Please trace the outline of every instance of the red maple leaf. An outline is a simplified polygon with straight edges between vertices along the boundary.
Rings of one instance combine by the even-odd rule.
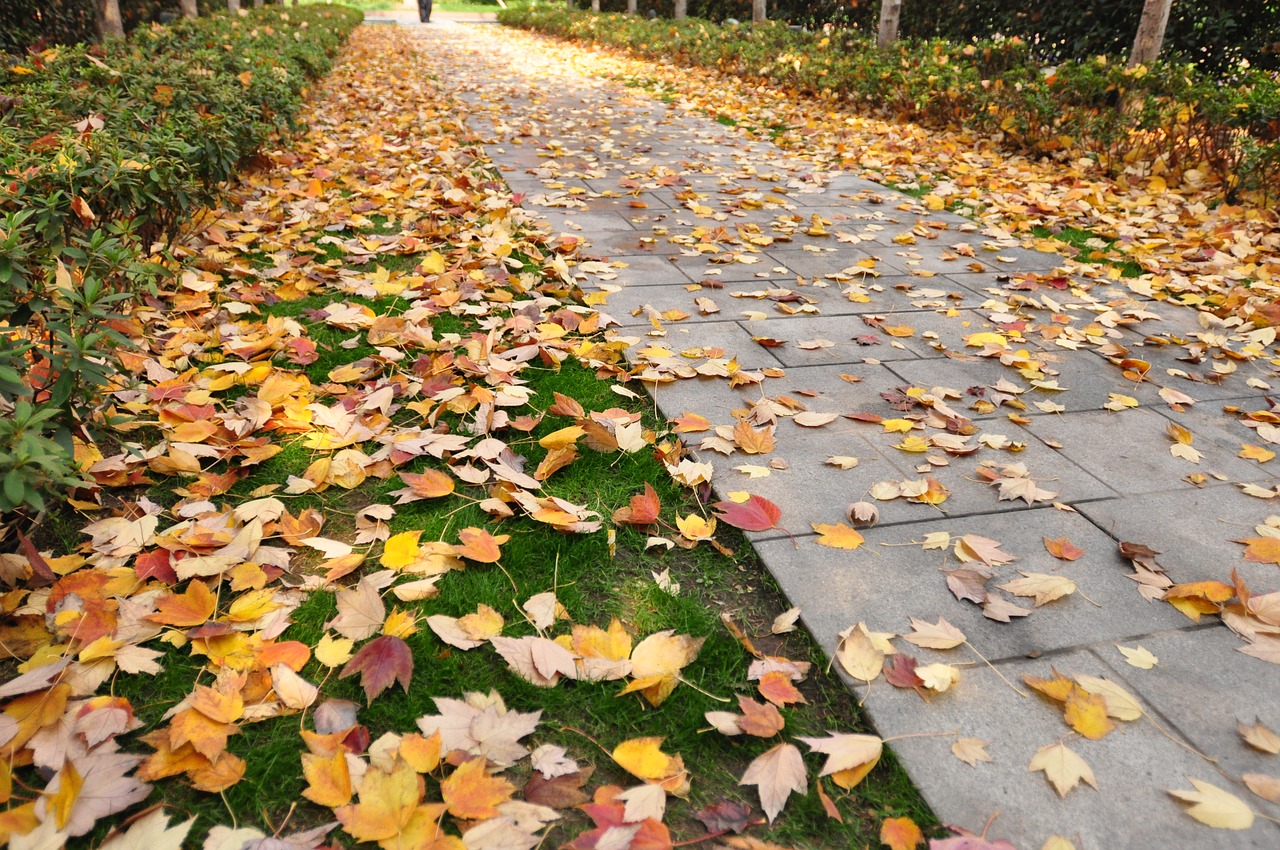
[[[408,692],[414,665],[411,651],[402,638],[384,634],[368,642],[346,663],[339,677],[344,679],[357,673],[362,673],[361,683],[369,703],[396,681]]]
[[[717,517],[726,523],[742,530],[760,532],[775,529],[781,530],[791,536],[789,531],[778,524],[782,510],[774,503],[760,496],[753,494],[743,503],[724,501],[718,502],[712,505]]]

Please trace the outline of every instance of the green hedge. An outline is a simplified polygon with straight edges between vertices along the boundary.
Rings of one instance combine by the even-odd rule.
[[[959,42],[1017,36],[1032,46],[1037,58],[1054,63],[1100,55],[1126,55],[1133,42],[1143,3],[1139,0],[1076,0],[1067,4],[1024,0],[904,0],[899,28],[903,36],[915,38],[943,38]],[[1219,75],[1234,72],[1242,59],[1261,69],[1280,70],[1280,0],[1177,0],[1172,7],[1165,40],[1165,53],[1178,60],[1195,62],[1208,72]],[[870,33],[877,30],[880,0],[768,0],[768,16],[773,19],[819,30],[825,23]],[[751,0],[688,0],[688,15],[718,22],[731,17],[745,22],[751,19]],[[664,18],[673,15],[673,0],[639,0],[638,9],[643,16],[651,9]],[[605,12],[624,12],[626,0],[601,0]],[[579,9],[589,7],[589,0],[578,0]]]
[[[361,20],[361,14],[339,6],[313,6],[296,9],[266,8],[242,17],[217,16],[137,29],[130,39],[92,47],[81,45],[51,48],[0,68],[0,217],[0,480],[0,512],[40,509],[48,492],[76,480],[71,460],[72,436],[85,436],[95,421],[97,394],[115,378],[112,361],[102,353],[128,345],[121,319],[140,294],[152,288],[162,268],[150,261],[151,245],[171,239],[195,212],[214,203],[238,165],[274,134],[289,130],[308,81],[324,73],[344,39]]]
[[[1280,87],[1272,74],[1254,69],[1237,72],[1228,86],[1191,65],[1162,62],[1150,68],[1126,69],[1122,60],[1097,57],[1045,67],[1021,39],[974,41],[963,45],[942,40],[905,39],[889,51],[878,51],[871,38],[854,29],[824,33],[797,32],[777,22],[762,26],[719,26],[703,20],[648,20],[613,14],[570,13],[558,5],[509,7],[498,16],[503,23],[622,48],[644,58],[714,68],[804,94],[832,98],[859,109],[936,128],[967,127],[1000,138],[1007,147],[1035,155],[1058,155],[1066,151],[1089,153],[1117,173],[1129,162],[1162,158],[1171,172],[1197,166],[1219,181],[1225,198],[1234,199],[1244,190],[1272,191],[1280,171]]]

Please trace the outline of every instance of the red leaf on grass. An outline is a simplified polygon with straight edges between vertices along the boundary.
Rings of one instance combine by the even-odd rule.
[[[629,506],[620,508],[614,512],[613,517],[614,522],[624,525],[644,526],[649,525],[657,521],[661,508],[659,497],[650,484],[646,481],[644,492],[631,498]]]
[[[362,673],[361,684],[369,703],[396,681],[408,692],[414,665],[411,650],[401,638],[390,635],[383,635],[368,642],[346,663],[339,677],[344,679],[358,673]]]

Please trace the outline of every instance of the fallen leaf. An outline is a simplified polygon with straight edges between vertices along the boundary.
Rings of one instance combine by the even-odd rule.
[[[951,750],[955,757],[975,768],[979,762],[991,762],[992,758],[987,752],[986,747],[989,742],[975,738],[962,738],[955,741],[951,746]]]
[[[864,538],[858,531],[841,523],[833,524],[811,523],[813,530],[819,535],[815,541],[820,545],[850,551],[857,549],[864,542]]]
[[[801,752],[793,745],[781,742],[751,762],[738,785],[753,785],[757,786],[762,807],[770,823],[778,816],[792,792],[803,794],[807,792],[807,776]]]
[[[383,635],[370,641],[360,648],[341,671],[339,678],[344,679],[357,673],[361,673],[361,683],[369,703],[397,680],[406,693],[408,693],[414,665],[413,655],[407,644],[399,636]]]
[[[1188,815],[1200,822],[1215,828],[1238,830],[1249,829],[1253,824],[1255,815],[1252,809],[1241,799],[1209,783],[1194,779],[1189,779],[1196,790],[1169,790],[1169,794],[1179,801],[1190,804],[1185,810]]]
[[[1147,670],[1154,668],[1158,662],[1158,658],[1143,647],[1139,646],[1133,648],[1117,645],[1117,648],[1124,657],[1127,663],[1136,668]]]
[[[1060,796],[1064,796],[1083,781],[1097,790],[1098,786],[1092,770],[1085,761],[1060,742],[1040,748],[1033,757],[1028,768],[1031,772],[1042,771]]]
[[[908,817],[886,818],[882,823],[879,836],[881,844],[888,846],[892,850],[913,850],[924,842],[924,836],[918,825]]]

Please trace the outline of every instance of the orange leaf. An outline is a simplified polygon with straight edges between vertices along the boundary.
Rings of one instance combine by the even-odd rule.
[[[893,850],[912,850],[924,842],[924,836],[917,824],[911,819],[907,817],[887,818],[882,824],[880,834],[880,842]]]
[[[486,769],[487,761],[483,758],[476,758],[466,762],[441,782],[441,794],[449,812],[457,818],[472,820],[490,818],[498,815],[497,806],[511,798],[516,787],[505,779],[490,775]]]
[[[711,422],[704,417],[694,413],[686,412],[683,415],[671,421],[674,426],[672,430],[676,433],[695,433],[704,432],[711,429]]]
[[[437,470],[427,469],[419,474],[404,472],[398,473],[414,497],[418,499],[442,497],[451,494],[455,488],[455,480],[448,474]]]
[[[203,581],[191,581],[184,594],[174,594],[158,600],[156,604],[157,612],[148,616],[150,621],[163,625],[186,628],[202,625],[213,615],[216,605],[216,596]]]
[[[1077,686],[1072,680],[1064,676],[1055,669],[1051,668],[1053,678],[1047,679],[1024,675],[1023,680],[1028,686],[1038,691],[1050,699],[1059,702],[1065,702]]]
[[[304,753],[301,757],[304,776],[309,786],[302,791],[303,796],[319,805],[335,808],[350,803],[353,791],[349,770],[344,749],[339,749],[328,757]]]
[[[1064,720],[1074,729],[1086,738],[1097,740],[1102,738],[1114,729],[1115,725],[1107,716],[1106,703],[1102,696],[1086,692],[1077,686],[1069,693],[1064,706]]]
[[[739,726],[746,734],[758,737],[771,737],[784,729],[785,721],[773,703],[761,703],[750,699],[744,696],[739,696],[739,706],[744,715],[739,721]]]
[[[1082,557],[1085,551],[1074,545],[1066,536],[1058,538],[1043,538],[1045,548],[1053,557],[1067,561],[1074,561]]]
[[[771,453],[775,447],[772,427],[757,429],[753,428],[744,420],[738,420],[733,429],[733,435],[739,450],[746,454],[764,454]]]
[[[775,705],[785,705],[795,703],[806,703],[805,699],[801,692],[796,688],[787,674],[780,671],[771,671],[761,676],[758,685],[758,689],[761,695]]]
[[[811,523],[813,530],[819,534],[816,542],[820,545],[851,551],[857,549],[864,541],[864,537],[856,530],[842,523],[832,524]]]
[[[661,508],[660,500],[656,492],[649,483],[645,482],[643,493],[632,496],[629,506],[621,508],[614,512],[613,517],[614,522],[623,525],[647,526],[657,521]]]
[[[459,533],[460,543],[453,547],[456,555],[481,563],[496,563],[501,557],[500,546],[510,540],[510,535],[505,534],[494,536],[485,529],[471,527],[462,529]]]
[[[1280,565],[1280,537],[1256,537],[1252,538],[1246,538],[1236,541],[1247,545],[1244,557],[1246,561],[1258,563],[1272,563]]]

